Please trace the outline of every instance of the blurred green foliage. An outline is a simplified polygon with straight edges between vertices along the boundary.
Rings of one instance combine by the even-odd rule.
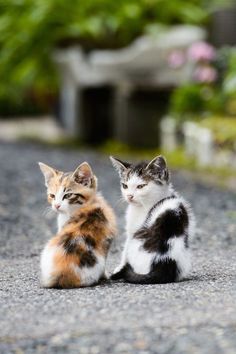
[[[233,97],[236,95],[236,48],[234,47],[232,48],[226,48],[226,51],[225,56],[227,56],[227,63],[228,67],[224,80],[223,85],[223,89],[226,95]]]
[[[196,117],[196,114],[205,114],[210,112],[219,113],[224,112],[224,108],[226,103],[226,97],[222,91],[218,87],[214,86],[206,85],[198,83],[189,83],[191,84],[186,84],[176,89],[173,94],[171,98],[170,107],[171,112],[178,120],[183,121],[190,118],[193,119]]]
[[[217,74],[217,78],[215,82],[209,83],[196,82],[192,81],[184,84],[174,90],[173,94],[170,101],[170,112],[180,121],[189,120],[189,118],[199,120],[201,116],[203,119],[207,115],[216,114],[236,116],[236,48],[232,47],[223,47],[217,51],[217,54],[215,59],[211,65],[216,69]]]
[[[218,147],[233,150],[235,150],[236,146],[235,147],[236,127],[235,121],[236,120],[231,117],[225,116],[216,116],[212,115],[214,116],[208,117],[206,118],[199,123],[201,126],[210,129],[213,135],[215,142],[216,143]]]
[[[53,94],[57,87],[57,78],[51,57],[55,47],[64,47],[76,43],[80,44],[87,50],[94,48],[113,48],[125,46],[138,36],[145,32],[155,33],[158,29],[160,24],[168,25],[180,23],[201,24],[206,23],[210,12],[215,4],[223,1],[217,0],[213,1],[201,0],[122,0],[116,1],[110,0],[0,0],[0,49],[1,53],[0,60],[0,112],[2,102],[9,100],[14,104],[20,104],[26,92],[35,97],[41,97]]]

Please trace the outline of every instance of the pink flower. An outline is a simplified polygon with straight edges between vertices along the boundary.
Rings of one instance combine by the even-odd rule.
[[[207,66],[199,66],[195,71],[194,75],[194,79],[199,82],[206,83],[210,83],[214,82],[217,78],[217,72],[213,67]]]
[[[185,62],[185,57],[183,52],[179,50],[176,50],[171,52],[168,58],[168,63],[171,68],[176,69],[182,66]]]
[[[196,62],[201,61],[211,61],[215,58],[216,54],[214,47],[209,44],[205,42],[197,42],[193,44],[192,44],[189,49],[188,52],[188,58],[191,60]]]

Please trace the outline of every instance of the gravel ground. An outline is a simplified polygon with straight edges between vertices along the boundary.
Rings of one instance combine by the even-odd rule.
[[[99,186],[117,213],[120,232],[109,256],[108,267],[110,272],[118,261],[123,237],[123,223],[124,205],[119,202],[119,190],[118,179],[106,156],[87,150],[71,151],[28,144],[0,144],[0,328],[0,353],[84,353],[99,354],[132,353],[136,354],[159,353],[215,353],[236,353],[236,315],[235,310],[236,288],[236,227],[235,194],[199,183],[183,173],[173,172],[172,180],[177,189],[191,202],[197,218],[197,233],[192,243],[194,258],[194,266],[192,274],[188,280],[175,284],[139,286],[120,283],[106,283],[92,288],[69,290],[49,290],[40,288],[39,279],[39,255],[45,242],[55,231],[56,219],[44,213],[47,206],[42,176],[36,164],[39,160],[62,169],[71,170],[84,160],[90,162],[99,179]]]

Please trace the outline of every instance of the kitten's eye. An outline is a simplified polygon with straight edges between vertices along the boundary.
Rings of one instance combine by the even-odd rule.
[[[55,197],[55,195],[50,193],[49,196],[50,198],[54,199]]]
[[[63,196],[63,200],[66,199],[72,198],[70,197],[74,194],[70,193],[68,193]]]
[[[147,185],[148,184],[141,184],[137,186],[137,189],[141,189]]]
[[[128,185],[123,183],[121,184],[123,189],[127,189],[128,187]]]

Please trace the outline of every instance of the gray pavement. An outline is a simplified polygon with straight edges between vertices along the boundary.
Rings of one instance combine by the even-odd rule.
[[[84,150],[65,150],[28,144],[0,144],[0,353],[89,353],[93,354],[134,353],[142,354],[153,353],[213,353],[236,353],[236,313],[235,309],[236,289],[236,221],[235,194],[196,182],[188,175],[178,172],[173,173],[172,180],[177,189],[192,203],[197,219],[197,233],[191,244],[194,257],[194,265],[191,277],[187,280],[176,284],[156,285],[132,285],[120,283],[106,283],[92,288],[69,290],[41,289],[39,282],[39,255],[45,242],[55,232],[56,218],[45,213],[47,205],[42,176],[35,162],[42,161],[62,169],[71,170],[84,160],[90,162],[99,179],[99,186],[118,214],[119,236],[113,246],[109,257],[108,266],[110,272],[118,261],[123,237],[124,205],[118,201],[120,197],[118,179],[107,157],[92,151]]]

